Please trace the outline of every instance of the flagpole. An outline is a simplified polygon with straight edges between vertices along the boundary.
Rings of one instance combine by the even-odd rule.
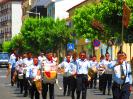
[[[123,52],[123,39],[124,29],[124,25],[122,23],[122,27],[121,36],[121,44],[120,48]]]
[[[123,40],[124,28],[123,21],[123,17],[122,18],[122,25],[121,38],[121,43],[120,50],[124,51],[123,50]],[[125,0],[123,0],[122,5],[122,10],[123,11],[123,2],[125,2]],[[123,16],[123,13],[124,12],[122,12],[122,16]]]

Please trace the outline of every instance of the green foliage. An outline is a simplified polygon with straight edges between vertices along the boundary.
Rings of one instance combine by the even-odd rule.
[[[31,51],[35,54],[38,54],[40,51],[44,51],[50,48],[51,49],[53,49],[55,51],[62,46],[60,45],[62,44],[66,45],[69,40],[70,42],[71,38],[71,29],[66,26],[66,21],[64,20],[58,20],[60,19],[54,20],[55,19],[48,17],[50,18],[39,18],[41,19],[33,18],[29,18],[25,20],[21,29],[21,33],[17,35],[12,39],[11,44],[12,49],[17,48],[20,54],[27,51]]]
[[[11,48],[11,42],[10,41],[7,41],[3,42],[2,46],[3,52],[10,52]]]
[[[121,37],[122,18],[122,9],[123,1],[121,0],[101,0],[103,1],[97,4],[89,4],[80,8],[79,8],[75,11],[75,15],[73,17],[74,28],[76,29],[76,32],[80,38],[81,37],[88,38],[92,40],[96,38],[100,39],[103,42],[108,43],[106,42],[112,38],[117,38],[118,41]],[[92,27],[92,21],[94,20],[98,20],[104,27],[104,31],[100,31]],[[126,4],[133,10],[133,0],[126,0]],[[131,16],[129,26],[131,28],[133,28],[133,13],[131,13]],[[125,35],[129,32],[125,31],[124,31]],[[125,36],[124,37],[125,39]]]

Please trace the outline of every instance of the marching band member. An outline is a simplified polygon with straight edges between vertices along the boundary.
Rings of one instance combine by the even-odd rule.
[[[68,96],[70,95],[70,72],[69,74],[70,66],[70,58],[71,58],[70,54],[67,54],[66,56],[66,60],[59,64],[58,67],[64,69],[63,80],[63,87],[64,91],[63,93],[64,97],[66,95],[66,91]]]
[[[44,56],[44,53],[41,52],[39,57],[38,58],[39,64],[43,63],[41,62],[44,61],[46,60],[45,54]]]
[[[23,70],[24,76],[24,97],[27,97],[28,93],[28,89],[30,85],[29,78],[29,72],[30,74],[29,69],[31,65],[33,65],[32,53],[30,52],[27,53],[27,58],[25,58],[23,59],[24,71]]]
[[[118,52],[117,57],[117,61],[114,61],[109,64],[108,67],[112,69],[114,73],[113,74],[113,82],[112,89],[113,95],[113,99],[129,99],[132,81],[131,69],[131,65],[128,63],[124,61],[124,56],[122,52]]]
[[[39,63],[38,58],[34,57],[33,59],[33,63],[35,64],[31,65],[29,69],[30,69],[29,72],[30,70],[30,75],[29,75],[31,82],[31,90],[30,88],[31,92],[31,99],[34,99],[34,95],[35,97],[35,99],[37,99],[41,98],[39,97],[40,95],[39,94],[39,90],[38,92],[35,82],[35,81],[41,79],[41,77],[38,73],[40,69],[40,67]],[[39,76],[40,76],[40,77],[39,78]]]
[[[47,53],[46,59],[47,57],[46,61],[43,61],[42,65],[41,69],[42,68],[41,72],[42,74],[42,81],[43,79],[42,84],[42,97],[43,99],[47,99],[47,92],[49,88],[49,93],[50,99],[54,99],[55,95],[54,97],[54,84],[56,80],[56,74],[57,76],[56,71],[57,65],[56,67],[56,62],[53,61],[52,56],[53,58],[53,53],[50,51],[48,52]],[[50,79],[49,77],[48,79],[48,75],[50,78],[52,74],[53,76],[54,74],[54,77]],[[51,71],[53,71],[53,74],[52,73]]]
[[[71,73],[70,82],[71,94],[71,98],[74,99],[75,99],[76,83],[76,76],[77,62],[77,53],[73,53],[72,60],[72,62],[70,64],[70,75]]]
[[[97,82],[97,72],[95,72],[93,77],[91,77],[90,86],[91,89],[93,87],[96,88]],[[98,63],[96,59],[96,56],[94,55],[93,54],[92,61],[90,61],[90,64],[91,68],[95,68],[96,69],[98,65]]]
[[[77,89],[76,87],[77,95],[77,99],[80,99],[80,95],[82,91],[82,99],[86,99],[87,84],[88,82],[88,71],[90,67],[91,69],[90,63],[86,58],[86,53],[87,52],[83,51],[81,53],[80,51],[79,58],[80,58],[77,62],[77,76],[76,77],[77,81],[76,79],[77,83]]]
[[[22,95],[23,91],[23,60],[21,56],[20,56],[19,60],[16,62],[16,70],[18,74],[18,79],[20,86],[20,92]]]
[[[10,72],[11,69],[11,86],[15,85],[14,84],[13,80],[13,76],[15,71],[15,68],[16,64],[15,66],[17,58],[16,54],[16,50],[13,50],[13,53],[10,55],[9,64],[7,76],[7,78]]]
[[[58,65],[58,61],[59,63],[58,58],[56,53],[53,53],[53,58],[52,58],[55,63],[56,61],[57,66]],[[56,77],[56,84],[59,89],[62,90],[62,88],[59,84],[58,77]],[[58,76],[58,75],[57,74],[57,76]]]
[[[103,90],[102,91],[103,91],[103,95],[105,95],[105,91],[106,91],[106,86],[108,87],[108,95],[110,95],[111,84],[112,85],[112,70],[108,68],[108,64],[110,63],[110,54],[108,52],[105,54],[105,59],[101,62],[101,68],[104,68],[105,69],[104,74],[102,74],[103,80],[102,82],[103,82]],[[108,85],[108,86],[107,85]]]
[[[102,67],[102,62],[104,59],[104,55],[101,55],[99,64],[98,68],[99,80],[99,90],[102,91],[103,89],[103,81],[104,75],[103,74],[105,70],[106,69]]]

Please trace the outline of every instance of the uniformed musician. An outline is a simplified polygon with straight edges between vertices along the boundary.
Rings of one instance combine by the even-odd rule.
[[[38,75],[39,69],[40,71],[40,67],[39,63],[38,58],[34,57],[33,60],[34,64],[30,66],[29,70],[30,74],[30,77],[29,75],[31,82],[32,86],[31,84],[31,90],[30,88],[31,96],[30,94],[31,98],[32,99],[34,99],[35,96],[35,99],[39,99],[40,97],[39,98],[40,94],[39,96],[39,91],[38,91],[36,86],[35,81],[41,79],[41,77],[42,76]],[[37,79],[37,76],[41,76],[39,77]]]
[[[78,59],[77,58],[77,53],[75,51],[72,56],[72,62],[70,64],[70,74],[71,74],[70,78],[70,82],[71,94],[71,98],[74,99],[75,99],[76,83],[76,77],[77,63]]]
[[[83,51],[81,52],[80,52],[78,61],[77,62],[77,76],[76,77],[77,81],[77,85],[76,89],[77,93],[77,99],[80,99],[81,92],[82,94],[82,99],[86,99],[87,84],[88,82],[88,71],[90,67],[91,69],[89,61],[86,59],[86,53],[87,52]]]
[[[50,50],[48,51],[47,52],[46,59],[47,57],[46,62],[45,60],[42,64],[42,71],[41,69],[42,77],[42,81],[43,79],[42,84],[42,97],[43,99],[47,99],[47,93],[49,89],[49,96],[50,98],[48,99],[54,99],[55,98],[54,93],[54,86],[56,79],[56,74],[54,79],[49,79],[51,80],[47,79],[46,78],[44,74],[44,72],[47,73],[48,76],[51,76],[50,73],[51,70],[55,70],[56,66],[56,62],[53,61],[53,54]]]
[[[13,52],[10,56],[9,63],[9,73],[6,75],[8,76],[10,72],[10,68],[11,70],[11,86],[15,85],[14,84],[13,80],[13,76],[15,71],[15,68],[16,64],[15,66],[17,58],[16,51],[17,50],[13,50]]]
[[[103,80],[104,76],[103,73],[105,70],[105,68],[101,67],[102,62],[104,59],[104,55],[101,55],[98,69],[99,79],[99,90],[102,91],[103,89]]]
[[[114,73],[113,74],[113,82],[112,89],[113,95],[113,99],[129,99],[130,94],[130,90],[132,86],[132,80],[131,69],[131,65],[128,63],[124,61],[124,57],[123,52],[118,52],[117,59],[117,61],[114,61],[109,64],[108,67],[112,69]]]
[[[18,78],[20,88],[20,92],[22,95],[23,91],[23,60],[21,56],[20,57],[19,59],[16,63],[16,70],[18,74],[18,76],[17,74]]]
[[[97,82],[97,72],[95,72],[93,76],[92,78],[91,76],[90,87],[91,88],[93,88],[91,87],[96,88]],[[93,68],[97,69],[98,63],[96,59],[97,59],[95,54],[94,56],[93,54],[92,61],[91,59],[90,64],[91,68]]]
[[[64,69],[63,80],[63,95],[65,96],[67,92],[68,97],[70,94],[70,76],[71,76],[69,71],[70,69],[70,62],[71,58],[70,54],[67,54],[66,56],[66,60],[65,60],[61,63],[58,65],[58,67]]]
[[[24,67],[23,65],[24,69],[24,72],[23,70],[24,76],[24,97],[27,97],[29,88],[30,88],[29,75],[29,69],[32,64],[33,66],[33,62],[32,53],[31,52],[27,52],[27,58],[23,59],[23,63]],[[29,93],[30,95],[30,90]]]
[[[107,52],[105,55],[105,59],[102,61],[100,65],[101,65],[101,67],[105,69],[105,70],[102,75],[103,79],[103,88],[102,92],[103,90],[103,95],[105,95],[106,91],[106,86],[108,89],[108,95],[110,95],[110,93],[112,82],[112,70],[108,68],[108,64],[110,63],[110,54]]]
[[[46,60],[46,58],[43,52],[42,51],[38,57],[39,64],[43,63],[41,62],[44,61]]]

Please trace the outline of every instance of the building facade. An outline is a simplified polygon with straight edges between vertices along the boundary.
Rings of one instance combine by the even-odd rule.
[[[35,0],[22,0],[22,20],[23,20],[30,15],[26,12],[29,11],[30,11],[31,7],[31,3],[32,5]]]
[[[6,3],[5,1],[0,3],[0,44],[1,44],[5,41],[7,41],[12,40],[10,39],[18,33],[20,33],[20,31],[22,23],[21,18],[22,18],[22,14],[21,1],[19,0],[6,0]]]

